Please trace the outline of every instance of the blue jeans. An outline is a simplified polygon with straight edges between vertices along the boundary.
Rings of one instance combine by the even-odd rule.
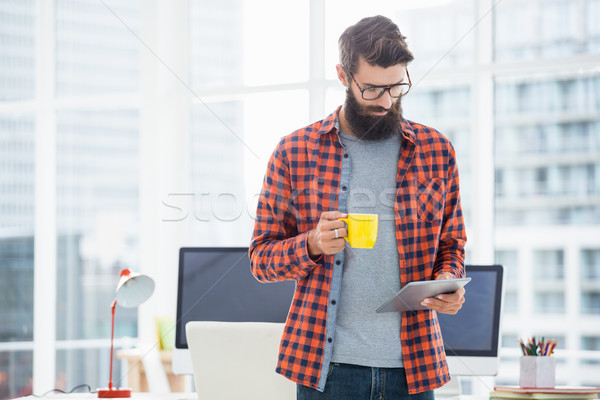
[[[328,376],[324,392],[301,385],[297,385],[297,400],[405,400],[434,400],[433,390],[409,396],[404,368],[378,368],[336,363],[331,363],[329,369]]]

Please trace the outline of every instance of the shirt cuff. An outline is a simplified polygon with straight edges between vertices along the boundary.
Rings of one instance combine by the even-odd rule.
[[[299,235],[298,236],[297,246],[297,250],[296,254],[299,254],[300,260],[302,264],[307,264],[311,266],[311,267],[320,266],[323,264],[324,255],[322,254],[315,258],[311,257],[308,251],[308,231]]]

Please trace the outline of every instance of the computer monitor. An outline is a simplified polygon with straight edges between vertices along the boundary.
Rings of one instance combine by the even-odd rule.
[[[192,365],[187,343],[185,325],[190,321],[264,322],[285,322],[292,299],[295,286],[295,281],[287,281],[272,283],[259,283],[251,273],[247,247],[201,247],[197,248],[181,248],[179,254],[179,267],[175,338],[172,367],[175,374],[193,374]]]
[[[438,318],[441,328],[449,369],[451,375],[492,376],[497,375],[499,363],[499,334],[502,298],[503,276],[503,267],[499,265],[466,265],[466,276],[472,278],[469,284],[465,286],[466,291],[465,302],[457,314],[451,315],[438,313]]]
[[[173,352],[173,371],[177,374],[193,374],[185,333],[185,325],[190,321],[285,322],[295,287],[293,280],[266,284],[258,282],[251,274],[247,248],[238,247],[210,248],[180,248],[175,348]],[[451,375],[496,375],[498,369],[499,333],[501,308],[503,268],[498,265],[466,265],[466,275],[473,279],[466,287],[466,300],[462,308],[456,315],[438,314]]]

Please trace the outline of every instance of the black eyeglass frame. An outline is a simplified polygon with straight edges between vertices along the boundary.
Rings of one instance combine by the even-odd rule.
[[[354,82],[361,93],[363,100],[369,101],[373,101],[381,98],[386,91],[389,93],[390,97],[395,98],[399,98],[404,96],[409,93],[412,86],[412,84],[409,73],[407,68],[405,68],[406,74],[409,83],[400,83],[391,85],[373,86],[369,86],[362,88],[361,87],[356,80],[353,75],[350,71],[346,69],[346,71]],[[364,97],[364,92],[370,89],[383,89],[377,97],[368,99]],[[399,86],[408,86],[408,90],[404,93],[397,96],[393,96],[391,92],[392,88],[398,87]]]

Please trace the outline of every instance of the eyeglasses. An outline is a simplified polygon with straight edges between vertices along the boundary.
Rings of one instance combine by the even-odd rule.
[[[406,95],[409,91],[412,85],[409,74],[406,68],[406,75],[409,83],[400,83],[392,85],[376,86],[366,86],[362,88],[355,79],[353,75],[350,71],[347,71],[361,93],[363,99],[369,101],[376,100],[383,96],[383,95],[387,90],[392,98],[398,98]]]

